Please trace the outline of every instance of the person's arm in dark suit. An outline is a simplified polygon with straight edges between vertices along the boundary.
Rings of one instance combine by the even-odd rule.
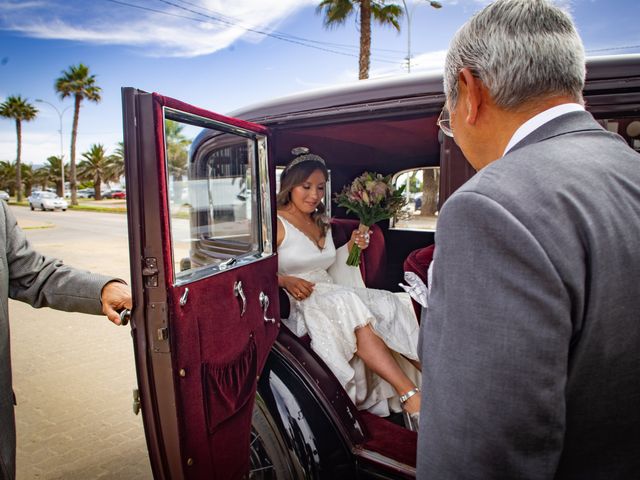
[[[428,311],[422,333],[423,403],[418,452],[419,478],[448,479],[553,478],[563,443],[565,411],[564,392],[567,375],[569,342],[571,334],[570,300],[559,275],[542,247],[523,224],[494,200],[474,192],[460,192],[449,199],[443,209],[436,234],[436,254]]]
[[[59,260],[44,256],[31,247],[23,231],[19,228],[11,210],[3,205],[6,234],[6,255],[8,267],[9,294],[11,298],[25,302],[37,308],[45,306],[61,310],[95,314],[107,313],[102,304],[101,299],[109,305],[119,304],[115,308],[124,308],[125,304],[131,306],[127,286],[106,286],[112,282],[121,282],[114,278],[78,269],[65,265]],[[117,313],[109,314],[111,320],[119,324],[119,318],[116,322]]]

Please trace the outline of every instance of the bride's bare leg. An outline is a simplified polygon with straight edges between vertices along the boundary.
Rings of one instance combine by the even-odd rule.
[[[406,376],[392,355],[390,350],[381,338],[375,334],[369,325],[355,330],[357,342],[357,354],[369,368],[385,380],[390,383],[399,395],[401,395],[416,387],[414,383]],[[411,413],[419,411],[420,407],[420,395],[417,394],[408,399],[404,406],[406,410]]]

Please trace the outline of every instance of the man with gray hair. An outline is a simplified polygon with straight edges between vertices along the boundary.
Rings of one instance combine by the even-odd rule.
[[[446,201],[440,213],[429,303],[422,329],[423,400],[418,443],[418,477],[427,479],[573,478],[624,479],[640,477],[640,157],[618,136],[603,129],[583,107],[582,92],[585,74],[584,48],[569,15],[546,0],[497,0],[476,15],[456,33],[447,55],[445,71],[446,106],[439,123],[443,131],[453,137],[478,173]]]

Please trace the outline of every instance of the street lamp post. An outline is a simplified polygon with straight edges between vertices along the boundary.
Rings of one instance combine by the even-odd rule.
[[[413,10],[412,8],[411,13],[408,8],[405,0],[402,0],[403,5],[407,20],[407,65],[408,73],[412,72],[411,71],[411,15]],[[432,0],[428,0],[429,5],[434,8],[438,9],[442,8],[442,4],[438,1]],[[414,9],[417,4],[418,3],[414,3],[413,7]]]
[[[62,198],[65,198],[65,193],[64,158],[62,118],[64,114],[71,106],[68,106],[61,111],[52,103],[41,99],[36,99],[36,102],[48,104],[50,106],[55,110],[59,117],[59,125],[60,145],[60,149],[61,171],[62,193]]]

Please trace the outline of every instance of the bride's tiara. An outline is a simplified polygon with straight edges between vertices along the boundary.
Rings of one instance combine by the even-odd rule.
[[[297,156],[285,167],[285,171],[289,171],[294,166],[304,162],[313,161],[317,162],[325,166],[325,162],[323,158],[317,155],[309,153],[309,149],[306,147],[296,147],[292,149],[291,153]]]

